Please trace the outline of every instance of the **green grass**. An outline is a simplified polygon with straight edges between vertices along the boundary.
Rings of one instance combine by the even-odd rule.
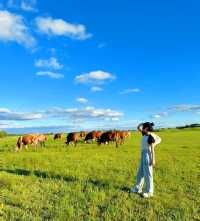
[[[95,144],[79,144],[76,149],[74,146],[66,147],[63,145],[63,141],[53,141],[52,136],[48,142],[46,148],[39,148],[35,150],[31,148],[18,153],[14,152],[17,137],[8,137],[0,140],[0,220],[10,221],[15,220],[25,221],[40,220],[73,220],[77,221],[82,220],[88,221],[95,220],[129,221],[130,220],[164,220],[176,220],[180,221],[189,220],[200,220],[200,212],[199,208],[200,202],[199,186],[200,152],[200,130],[190,130],[168,130],[159,133],[163,140],[162,144],[157,147],[156,152],[156,165],[154,174],[155,178],[155,197],[151,199],[144,199],[139,196],[134,194],[130,194],[129,189],[134,183],[140,156],[140,134],[133,134],[131,138],[126,141],[125,145],[117,149],[112,145],[99,147]]]

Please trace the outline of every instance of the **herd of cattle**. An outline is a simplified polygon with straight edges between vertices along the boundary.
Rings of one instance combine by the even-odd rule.
[[[68,145],[72,143],[75,147],[76,146],[78,142],[82,142],[87,143],[97,142],[98,145],[104,144],[115,143],[117,147],[123,144],[126,138],[130,136],[130,131],[121,131],[113,130],[111,131],[98,131],[84,132],[86,131],[68,133],[66,139],[65,144]],[[47,135],[41,134],[27,134],[29,135],[24,135],[19,137],[17,141],[16,150],[18,151],[22,149],[24,146],[27,150],[28,145],[32,145],[36,148],[39,143],[41,146],[45,146],[45,142],[47,141],[48,137]],[[63,139],[64,135],[63,133],[58,133],[54,135],[54,141],[59,139]]]

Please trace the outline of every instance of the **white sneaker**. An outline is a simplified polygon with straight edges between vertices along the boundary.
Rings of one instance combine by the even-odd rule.
[[[143,192],[137,189],[139,188],[133,187],[132,187],[131,190],[132,193],[136,193],[141,194]]]
[[[143,193],[142,196],[144,198],[149,198],[153,197],[153,193]]]

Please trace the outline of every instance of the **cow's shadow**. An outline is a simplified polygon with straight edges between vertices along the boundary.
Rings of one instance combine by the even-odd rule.
[[[46,179],[53,179],[61,181],[61,180],[68,183],[73,183],[80,182],[85,184],[84,186],[88,185],[86,184],[91,184],[95,187],[99,189],[108,189],[113,188],[120,191],[125,192],[130,194],[130,188],[123,186],[111,185],[108,181],[90,178],[86,180],[80,180],[79,178],[72,176],[63,176],[58,174],[54,174],[50,172],[48,172],[37,170],[30,170],[17,168],[15,169],[0,169],[0,172],[5,172],[21,176],[35,176],[39,178]]]

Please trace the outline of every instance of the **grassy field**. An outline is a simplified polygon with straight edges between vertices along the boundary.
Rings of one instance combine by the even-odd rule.
[[[140,156],[140,134],[133,134],[126,142],[123,146],[117,149],[112,145],[99,147],[95,144],[80,144],[76,147],[65,147],[62,141],[53,141],[52,136],[49,140],[46,147],[35,150],[31,148],[18,153],[14,152],[16,137],[8,137],[0,140],[0,220],[12,221],[13,220],[25,221],[34,220],[61,220],[59,221],[72,220],[77,221],[82,220],[89,221],[94,220],[100,221],[107,220],[118,221],[141,220],[150,220],[154,221],[159,220],[174,220],[183,221],[200,220],[200,212],[199,208],[200,202],[199,186],[200,156],[200,130],[190,130],[167,130],[159,133],[163,140],[162,144],[157,147],[156,152],[155,183],[155,197],[147,200],[129,192],[130,188],[134,183]]]

